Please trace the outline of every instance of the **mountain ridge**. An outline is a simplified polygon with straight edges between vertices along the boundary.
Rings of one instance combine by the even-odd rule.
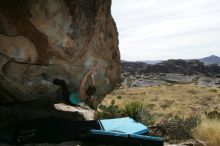
[[[210,55],[210,56],[199,59],[201,61],[206,65],[216,64],[220,64],[220,57],[219,57],[215,55]]]
[[[220,57],[216,55],[211,55],[206,57],[194,59],[179,59],[182,60],[199,60],[205,64],[205,65],[218,64],[220,65]],[[133,61],[121,60],[121,62],[142,62],[148,64],[152,64],[152,65],[163,62],[163,61],[174,60],[180,60],[178,59],[168,59],[164,60],[141,60]]]
[[[143,74],[156,73],[176,73],[189,75],[196,74],[206,74],[206,75],[210,74],[215,75],[220,74],[220,68],[219,64],[209,64],[207,65],[203,62],[198,59],[182,60],[184,59],[168,59],[170,60],[163,61],[159,63],[155,64],[148,64],[144,62],[133,62],[125,61],[121,62],[122,68],[122,72],[126,72],[134,74],[139,73]]]

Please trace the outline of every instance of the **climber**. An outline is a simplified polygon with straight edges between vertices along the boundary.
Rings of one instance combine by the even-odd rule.
[[[77,91],[71,92],[68,89],[68,87],[65,81],[61,79],[57,79],[57,78],[53,80],[53,83],[60,86],[61,88],[62,96],[64,99],[65,103],[70,105],[77,106],[85,107],[86,108],[88,104],[92,109],[93,107],[94,100],[93,96],[96,92],[96,88],[95,83],[94,76],[96,73],[97,68],[98,70],[99,65],[97,64],[86,73],[84,77],[81,81],[79,88]],[[89,85],[87,89],[85,91],[85,84],[89,76],[91,77],[92,81],[92,85]],[[48,76],[44,73],[42,73],[42,77],[43,77],[47,80],[48,80]]]

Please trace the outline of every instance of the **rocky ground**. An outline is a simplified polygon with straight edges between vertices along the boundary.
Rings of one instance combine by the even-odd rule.
[[[218,87],[220,86],[220,67],[218,64],[204,65],[204,63],[199,61],[200,60],[182,60],[178,59],[180,60],[169,60],[165,61],[152,65],[141,62],[127,62],[125,61],[121,62],[122,66],[122,75],[123,81],[122,85],[124,86],[131,87],[145,87],[170,84],[186,84],[193,83],[197,85],[203,86]]]
[[[162,85],[182,84],[187,84],[192,83],[196,85],[214,87],[220,87],[220,78],[218,77],[211,77],[204,75],[186,75],[182,74],[170,73],[164,74],[166,73],[148,74],[135,74],[123,73],[122,75],[123,79],[122,86],[127,87],[146,87]]]

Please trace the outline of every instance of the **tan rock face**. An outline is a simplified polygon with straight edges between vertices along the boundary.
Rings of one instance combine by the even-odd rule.
[[[111,15],[110,6],[111,8],[111,0],[21,0],[11,1],[5,0],[1,0],[0,3],[0,103],[16,103],[44,98],[56,98],[60,95],[57,93],[58,87],[54,85],[49,81],[45,81],[40,75],[45,72],[51,80],[58,78],[70,81],[71,89],[77,88],[84,75],[88,72],[91,67],[99,62],[100,66],[95,77],[97,85],[97,92],[96,97],[98,101],[108,92],[112,90],[118,82],[120,73],[120,55],[118,47],[118,35],[115,23]],[[90,81],[85,84],[88,86]]]

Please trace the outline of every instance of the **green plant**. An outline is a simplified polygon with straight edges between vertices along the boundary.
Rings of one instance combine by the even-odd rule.
[[[193,89],[189,89],[188,92],[192,94],[197,94],[198,92],[197,91]]]
[[[157,126],[157,130],[156,128],[155,133],[161,133],[158,135],[165,137],[167,139],[176,140],[187,139],[192,138],[192,132],[195,127],[199,124],[200,120],[196,117],[183,118],[178,116],[173,116],[175,117],[171,117],[167,119],[166,119],[159,124]]]
[[[211,89],[208,91],[216,93],[219,91],[216,89]]]
[[[147,107],[148,109],[152,109],[157,105],[153,104],[148,104]]]
[[[141,121],[141,115],[144,109],[143,107],[143,103],[142,103],[138,101],[133,101],[126,103],[122,109],[121,110],[122,115],[132,117],[134,120]]]
[[[139,122],[141,122],[145,124],[150,125],[154,123],[154,121],[153,117],[150,113],[147,106],[145,107],[142,102],[138,101],[132,101],[127,103],[126,103],[121,110],[121,114],[122,116],[126,116],[130,117]]]
[[[123,98],[120,96],[115,97],[118,99],[119,99]]]
[[[147,105],[146,108],[142,103],[138,101],[134,101],[126,103],[122,108],[118,108],[117,104],[116,106],[115,104],[115,100],[112,100],[110,105],[109,106],[103,105],[102,104],[98,106],[98,110],[95,115],[95,119],[106,119],[111,118],[126,117],[130,117],[139,122],[141,122],[147,125],[152,125],[155,121],[153,117],[150,113],[148,109],[149,109]]]
[[[106,105],[102,105],[102,104],[98,106],[98,110],[99,109],[95,114],[95,119],[104,119],[113,118],[120,117],[120,111],[117,105],[115,105],[115,100],[112,100],[111,103],[112,104],[108,106]]]
[[[220,112],[213,110],[215,111],[208,111],[210,112],[206,111],[205,110],[205,114],[208,119],[220,119]]]
[[[163,100],[161,103],[160,107],[164,109],[169,108],[174,102],[174,100]]]

